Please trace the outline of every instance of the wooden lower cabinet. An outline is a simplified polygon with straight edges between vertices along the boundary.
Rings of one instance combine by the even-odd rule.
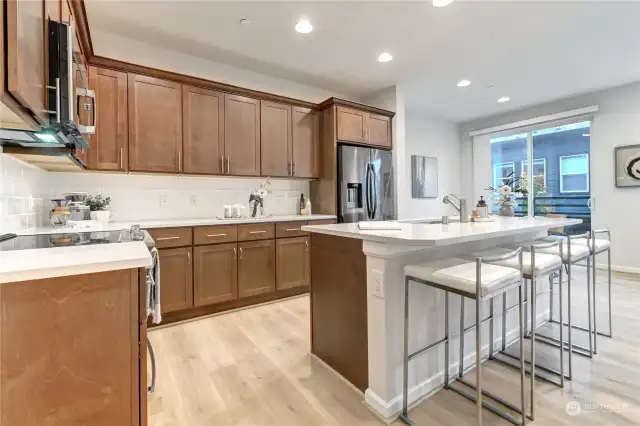
[[[275,240],[264,240],[260,241],[242,242],[238,243],[239,254],[238,263],[238,287],[239,297],[246,297],[275,291]]]
[[[309,241],[308,237],[298,237],[296,238],[286,238],[276,240],[276,289],[279,290],[296,287],[307,286],[310,284],[310,268]]]
[[[235,243],[194,247],[194,306],[203,306],[232,300],[238,298],[238,285],[237,276],[238,272],[237,253],[237,244]]]
[[[146,287],[139,280],[139,269],[129,269],[3,284],[0,288],[0,333],[2,337],[0,352],[0,424],[8,426],[53,425],[132,426],[146,425],[142,405],[146,406],[146,366],[138,356],[146,353],[145,325],[140,321]]]
[[[161,296],[160,300],[162,313],[166,313],[193,307],[192,254],[192,247],[182,247],[184,248],[160,249],[159,253],[161,272]]]

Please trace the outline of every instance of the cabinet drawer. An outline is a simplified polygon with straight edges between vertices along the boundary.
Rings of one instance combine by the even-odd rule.
[[[315,225],[319,225],[336,224],[338,220],[334,219],[321,219],[319,220],[309,220],[307,224],[310,226]]]
[[[305,221],[297,221],[293,222],[285,222],[276,224],[276,238],[297,237],[306,236],[307,232],[301,230],[301,227],[306,225],[308,223]]]
[[[148,229],[148,231],[154,240],[157,248],[183,247],[192,245],[192,228],[164,228]]]
[[[275,238],[275,225],[272,223],[262,223],[258,224],[254,224],[238,225],[238,241],[249,241],[258,240],[271,239]]]
[[[198,227],[194,228],[194,245],[204,245],[220,243],[236,242],[238,235],[237,225],[225,225],[221,226],[216,226]]]

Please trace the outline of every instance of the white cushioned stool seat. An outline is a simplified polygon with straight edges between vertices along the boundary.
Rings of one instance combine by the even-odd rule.
[[[586,245],[586,239],[582,238],[571,242],[571,258],[569,259],[568,247],[568,243],[563,243],[562,254],[562,259],[564,263],[574,263],[587,257],[590,255],[590,249]],[[553,247],[536,249],[536,253],[544,253],[553,255],[560,256],[560,246],[555,246]],[[578,242],[582,240],[582,244]]]
[[[597,254],[610,249],[611,245],[610,241],[606,239],[602,239],[596,238],[595,241],[595,253]],[[592,239],[581,238],[574,241],[572,241],[572,252],[575,245],[579,245],[586,246],[591,250],[592,244]],[[552,238],[562,238],[564,245],[568,244],[568,240],[566,236],[556,236]]]
[[[560,257],[556,255],[544,253],[540,253],[536,248],[535,259],[535,274],[540,275],[559,269],[562,265],[562,261]],[[522,254],[523,258],[522,273],[526,276],[532,276],[531,259],[531,252],[523,251]],[[473,253],[473,257],[493,256],[500,255],[512,252],[514,249],[500,248],[497,248],[479,253]],[[518,269],[520,267],[518,257],[513,257],[508,259],[500,261],[490,262],[492,264]]]
[[[404,268],[405,276],[412,277],[467,293],[476,294],[476,263],[461,258],[449,258],[421,264],[408,265]],[[481,269],[481,298],[514,284],[521,282],[522,276],[518,269],[493,264],[483,263]]]

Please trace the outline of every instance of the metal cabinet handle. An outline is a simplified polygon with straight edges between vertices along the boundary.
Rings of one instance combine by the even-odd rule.
[[[230,158],[231,157],[227,156],[227,174],[230,174]]]
[[[249,234],[260,234],[268,232],[265,230],[260,230],[262,231],[250,231]]]
[[[181,152],[178,152],[179,156],[178,154],[178,162],[179,172],[183,171],[182,170],[182,166],[181,168],[182,165]]]
[[[123,162],[123,148],[120,148],[120,168],[123,169],[124,169]]]
[[[292,164],[289,160],[288,165],[288,175],[291,176],[292,174]]]
[[[240,259],[242,259],[243,255],[243,248],[240,248]]]
[[[237,258],[237,251],[235,247],[233,248],[234,256],[234,260],[238,259]]]
[[[228,235],[224,233],[221,233],[217,234],[208,234],[205,236],[210,237],[219,237]]]
[[[293,162],[292,163],[292,175],[295,176],[296,174],[296,165],[295,161]]]
[[[155,239],[158,241],[165,240],[169,240],[180,239],[180,237],[178,236],[173,236],[171,237],[160,237]]]
[[[156,370],[156,361],[154,352],[150,341],[147,337],[147,344],[151,361],[152,375],[151,380],[151,384],[148,388],[148,392],[152,394],[155,390],[156,378],[157,377]]]
[[[221,169],[221,173],[224,174],[225,172],[224,160],[224,156],[221,156],[221,163],[220,161]]]
[[[308,240],[305,240],[305,243],[306,247],[305,251],[308,251],[309,249]]]
[[[187,252],[188,259],[188,263],[190,266],[191,262],[191,253],[189,252]]]
[[[287,229],[285,230],[287,231],[301,231],[301,228],[289,228]]]

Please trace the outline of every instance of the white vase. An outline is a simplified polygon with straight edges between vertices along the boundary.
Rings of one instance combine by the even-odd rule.
[[[91,211],[90,214],[90,218],[102,224],[105,224],[109,222],[110,218],[110,211]]]

